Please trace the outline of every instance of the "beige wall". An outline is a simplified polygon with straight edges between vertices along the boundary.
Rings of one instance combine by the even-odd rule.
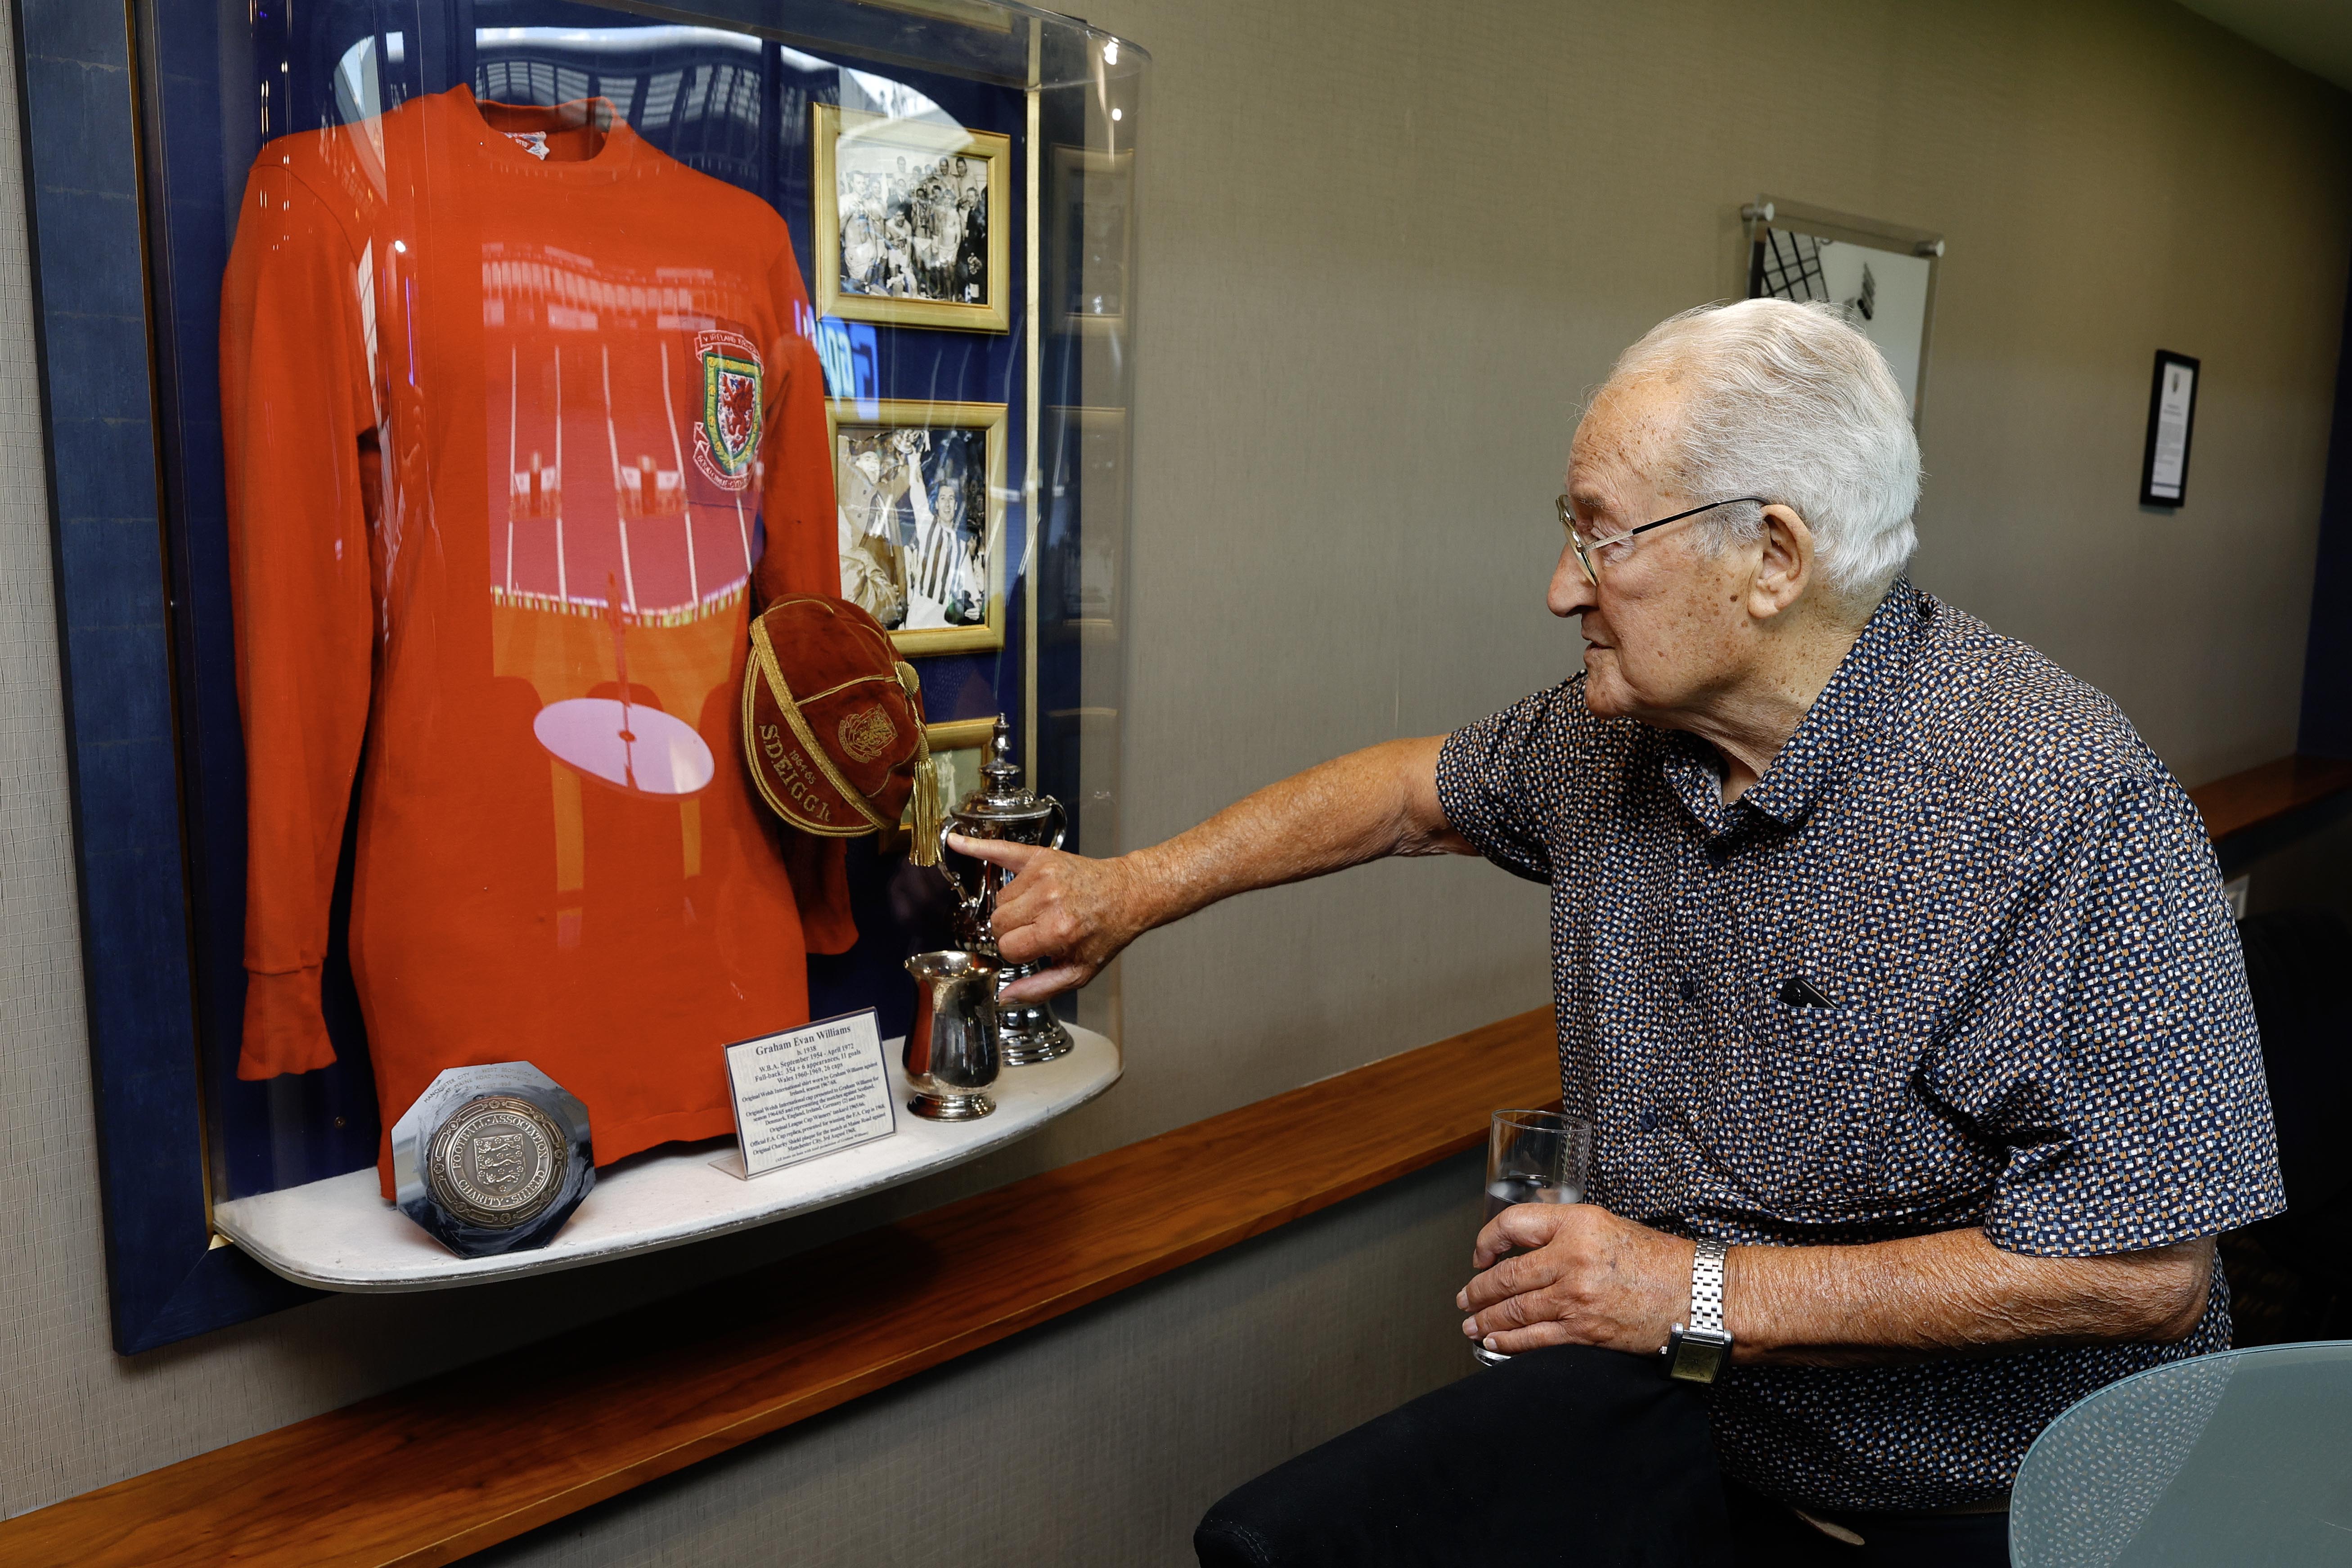
[[[1664,314],[1738,287],[1738,205],[1763,192],[1948,234],[1926,420],[1921,580],[2109,689],[2190,783],[2290,748],[2347,237],[2347,100],[2163,0],[1459,4],[1104,0],[1092,17],[1151,48],[1126,821],[1139,837],[1172,832],[1255,784],[1349,746],[1456,725],[1573,668],[1576,641],[1539,603],[1558,535],[1549,514],[1577,400],[1620,346]],[[106,1348],[46,542],[31,404],[12,104],[1,104],[0,426],[0,1510],[15,1513],[518,1342],[517,1323],[553,1326],[1038,1166],[1115,1145],[1521,1008],[1544,996],[1543,895],[1472,863],[1392,865],[1255,898],[1150,938],[1124,974],[1129,1079],[1103,1101],[982,1167],[826,1216],[560,1281],[389,1300],[330,1300],[125,1363]],[[1062,1455],[1065,1463],[996,1467],[991,1521],[956,1562],[1183,1561],[1182,1524],[1220,1484],[1457,1366],[1444,1311],[1467,1218],[1412,1183],[1303,1228],[512,1548],[516,1563],[944,1561],[940,1524],[919,1508],[926,1437]],[[2134,506],[2151,351],[2162,345],[2205,360],[2190,507],[2167,517]],[[1076,1556],[1009,1522],[1059,1520]]]

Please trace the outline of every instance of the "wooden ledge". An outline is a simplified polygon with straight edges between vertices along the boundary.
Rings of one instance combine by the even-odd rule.
[[[2188,793],[2204,818],[2225,876],[2235,875],[2254,861],[2332,822],[2352,807],[2352,760],[2294,755],[2278,759],[2199,786]]]
[[[0,1560],[17,1567],[152,1568],[215,1563],[341,1568],[445,1564],[1363,1192],[1478,1143],[1496,1107],[1556,1103],[1559,1080],[1550,1012],[1546,1007],[853,1237],[544,1342],[501,1363],[499,1398],[485,1402],[474,1373],[460,1370],[0,1522]]]

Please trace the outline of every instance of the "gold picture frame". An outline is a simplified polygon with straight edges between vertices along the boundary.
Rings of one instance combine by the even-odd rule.
[[[877,616],[901,653],[917,656],[1003,647],[1007,601],[1005,554],[1007,405],[970,403],[831,400],[827,405],[827,449],[834,466],[843,595]],[[969,527],[976,500],[981,507],[977,527]]]
[[[1115,335],[1127,330],[1129,295],[1132,287],[1134,151],[1103,152],[1056,144],[1052,157],[1052,296],[1065,332]]]
[[[1006,135],[819,104],[813,105],[816,310],[820,316],[910,327],[1007,332],[1013,282],[1008,268],[1012,139]],[[862,194],[845,212],[844,180],[859,181]],[[903,184],[937,190],[931,202],[917,202]],[[970,233],[971,213],[976,206],[985,236],[976,240]],[[953,251],[925,259],[924,242]],[[939,231],[950,216],[960,231],[951,238]],[[966,275],[975,260],[985,269],[977,283]],[[951,291],[975,288],[977,299],[951,298]]]
[[[942,807],[951,810],[983,782],[981,771],[993,733],[995,716],[926,723],[925,739],[937,771]],[[900,833],[911,832],[916,803],[910,798],[897,827]],[[891,840],[882,846],[885,853],[904,847],[902,841]]]
[[[996,719],[993,715],[978,718],[935,722],[925,725],[927,743],[934,752],[961,751],[986,747],[992,740]]]
[[[943,721],[926,726],[926,737],[938,771],[943,806],[951,810],[984,782],[980,770],[985,764],[996,721],[993,716],[977,719]]]

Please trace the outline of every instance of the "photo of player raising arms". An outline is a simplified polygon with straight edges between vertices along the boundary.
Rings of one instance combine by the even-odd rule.
[[[856,422],[836,414],[833,438],[843,595],[871,613],[905,647],[992,646],[1001,634],[1001,575],[995,560],[999,520],[990,479],[1001,460],[992,447],[1002,439],[1002,411],[987,405],[908,405],[904,423],[892,419],[893,405],[881,405],[887,423]]]

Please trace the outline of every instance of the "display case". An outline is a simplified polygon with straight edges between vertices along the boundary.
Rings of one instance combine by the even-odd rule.
[[[1070,1005],[1077,1051],[1010,1074],[990,1122],[911,1128],[848,1153],[745,1180],[719,1053],[730,1041],[870,1007],[887,1041],[913,1021],[909,954],[948,945],[954,901],[906,822],[848,838],[806,834],[762,806],[741,743],[748,626],[762,608],[797,594],[840,597],[872,616],[919,689],[929,769],[952,806],[1001,715],[1030,786],[1064,803],[1072,849],[1115,850],[1141,50],[1075,21],[995,0],[745,0],[647,10],[561,0],[144,0],[131,14],[139,249],[78,248],[68,189],[123,173],[88,122],[105,101],[56,64],[103,59],[110,42],[46,14],[23,19],[37,235],[118,1343],[132,1350],[293,1299],[272,1283],[199,1258],[227,1241],[287,1280],[340,1289],[411,1289],[581,1263],[775,1218],[971,1157],[1098,1093],[1118,1076],[1116,993],[1102,982]],[[526,1060],[586,1104],[599,1182],[551,1243],[497,1258],[457,1258],[394,1210],[392,1125],[442,1071]],[[136,363],[148,368],[145,428],[113,426],[117,465],[154,471],[146,574],[164,561],[162,613],[124,625],[121,605],[148,592],[131,527],[80,533],[89,423]],[[106,270],[136,272],[146,341],[124,364],[130,314],[74,308]],[[84,716],[167,692],[133,756]],[[94,656],[101,628],[154,661]]]

